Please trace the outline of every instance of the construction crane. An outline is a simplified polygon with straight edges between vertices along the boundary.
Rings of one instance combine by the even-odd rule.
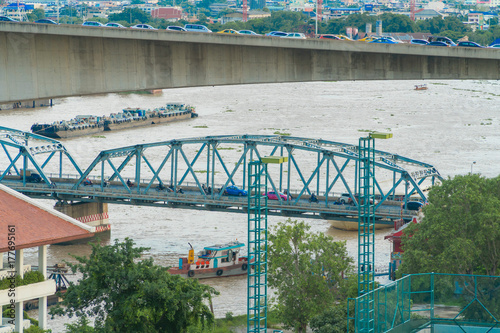
[[[410,0],[410,17],[412,21],[415,21],[415,0]]]
[[[247,0],[243,0],[242,7],[243,13],[241,14],[243,14],[242,18],[243,22],[247,22],[247,11],[248,9],[247,4]]]
[[[322,19],[322,8],[323,0],[317,0],[317,21],[318,19],[320,23]]]

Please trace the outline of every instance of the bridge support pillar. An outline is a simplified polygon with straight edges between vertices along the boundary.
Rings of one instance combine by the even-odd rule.
[[[87,202],[69,203],[64,201],[60,201],[56,203],[54,208],[60,212],[72,217],[85,224],[96,227],[96,233],[109,232],[112,226],[109,224],[108,209],[108,203],[91,202]]]

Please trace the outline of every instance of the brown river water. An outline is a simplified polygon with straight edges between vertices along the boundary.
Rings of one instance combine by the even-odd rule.
[[[100,150],[143,143],[211,135],[244,134],[270,135],[277,131],[299,137],[318,138],[358,145],[358,138],[366,135],[366,129],[393,133],[393,139],[377,141],[377,148],[434,165],[444,178],[473,171],[487,177],[498,176],[500,168],[500,81],[362,81],[356,82],[321,82],[208,87],[165,90],[160,95],[116,94],[58,99],[53,107],[45,108],[0,111],[0,125],[28,131],[34,122],[44,123],[72,118],[78,114],[107,115],[127,107],[155,108],[170,102],[181,102],[194,105],[200,117],[192,121],[172,123],[153,129],[143,128],[106,133],[98,137],[85,137],[62,140],[82,168],[88,166]],[[179,257],[187,254],[189,241],[198,250],[205,246],[237,239],[246,243],[247,233],[247,215],[238,214],[169,208],[158,208],[135,206],[109,205],[109,214],[112,227],[110,239],[133,238],[138,246],[151,247],[146,255],[154,258],[157,264],[167,266],[176,265]],[[246,277],[229,277],[202,281],[215,287],[221,294],[213,300],[216,317],[224,317],[228,311],[236,315],[246,313]],[[324,232],[338,240],[345,240],[350,254],[357,260],[357,232],[333,229],[328,221],[305,219],[315,232]],[[74,261],[70,255],[89,255],[89,245],[53,246],[48,248],[48,264],[52,265],[63,260]],[[390,243],[382,239],[390,230],[376,231],[376,267],[386,266],[389,260]],[[49,327],[55,332],[64,332],[64,324],[74,319],[57,318],[49,321]],[[26,262],[36,265],[36,250],[26,250]],[[285,217],[269,216],[270,225],[285,221]],[[414,85],[426,83],[429,90],[415,91]],[[53,206],[54,202],[45,200],[41,202]]]

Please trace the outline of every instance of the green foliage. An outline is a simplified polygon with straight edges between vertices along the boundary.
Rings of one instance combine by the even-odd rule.
[[[37,271],[30,271],[24,274],[24,278],[22,278],[18,275],[15,276],[15,286],[20,287],[18,286],[23,286],[29,284],[45,281],[42,273]],[[11,288],[11,279],[7,277],[1,280],[0,281],[0,290],[7,289]]]
[[[383,20],[383,25],[384,31],[393,32],[402,32],[400,33],[407,32],[415,32],[416,28],[416,24],[406,15],[400,15],[387,13],[383,13],[379,19]]]
[[[130,25],[141,23],[149,23],[151,20],[151,16],[145,12],[137,8],[125,8],[121,13],[111,14],[107,17],[110,22],[115,22],[122,21],[126,22]]]
[[[45,330],[37,326],[33,325],[28,328],[29,329],[24,329],[23,332],[28,333],[50,333],[53,331],[51,330]]]
[[[399,271],[408,274],[425,272],[496,275],[500,274],[500,254],[497,249],[500,242],[500,177],[489,179],[470,174],[463,176],[459,176],[443,181],[442,185],[433,187],[429,194],[429,205],[425,206],[423,210],[425,216],[421,223],[409,226],[403,239],[404,252],[402,262]]]
[[[36,21],[37,20],[45,18],[45,12],[44,10],[40,8],[37,8],[32,11],[32,12],[27,14],[28,20],[32,22]]]
[[[347,332],[347,305],[345,301],[341,303],[328,308],[320,314],[312,318],[310,322],[310,327],[314,333],[343,333]],[[354,332],[354,322],[352,321],[349,327],[349,333]],[[354,309],[352,308],[350,313],[352,317]]]
[[[335,242],[332,238],[321,233],[315,234],[309,232],[310,227],[303,222],[293,221],[289,219],[284,223],[280,223],[270,231],[268,238],[269,242],[268,251],[268,278],[269,286],[275,289],[277,294],[274,307],[276,309],[278,318],[282,320],[285,328],[295,328],[299,333],[304,332],[311,318],[315,315],[331,305],[337,299],[342,296],[340,291],[343,280],[341,274],[351,269],[352,259],[348,256],[344,242]]]
[[[78,284],[70,283],[62,304],[51,309],[51,315],[88,316],[95,317],[95,332],[185,332],[190,325],[204,327],[213,323],[213,315],[204,301],[210,301],[212,294],[219,294],[212,287],[200,284],[196,279],[186,279],[176,275],[170,275],[166,268],[154,264],[152,259],[140,259],[142,254],[147,248],[136,248],[133,241],[127,238],[124,242],[115,241],[113,245],[103,246],[93,243],[90,257],[73,256],[78,260],[77,264],[67,263],[73,272],[79,272],[83,275]]]
[[[66,328],[65,333],[94,333],[95,331],[93,327],[89,325],[90,322],[87,317],[83,316],[81,317],[79,317],[79,318],[75,324],[64,324]]]

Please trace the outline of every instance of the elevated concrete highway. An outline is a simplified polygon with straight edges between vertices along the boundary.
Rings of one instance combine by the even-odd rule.
[[[81,95],[165,88],[217,85],[341,80],[466,79],[500,79],[500,51],[492,49],[429,47],[405,44],[392,45],[342,41],[285,39],[254,36],[231,35],[85,27],[73,25],[45,25],[29,23],[0,23],[0,104],[22,101]]]

